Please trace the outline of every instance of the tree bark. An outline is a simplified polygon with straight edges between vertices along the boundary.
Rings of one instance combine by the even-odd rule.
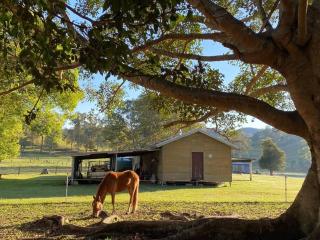
[[[273,176],[273,171],[274,170],[270,169],[270,176]]]

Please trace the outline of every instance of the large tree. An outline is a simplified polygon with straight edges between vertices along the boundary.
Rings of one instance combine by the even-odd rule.
[[[264,140],[261,144],[262,146],[262,155],[259,160],[259,164],[261,168],[270,170],[270,175],[273,175],[273,172],[276,171],[283,170],[285,166],[285,153],[273,142],[271,138],[269,138]]]
[[[162,225],[141,223],[131,224],[125,230],[134,233],[141,230],[148,234],[171,235],[172,239],[196,239],[212,237],[218,239],[296,239],[308,236],[312,239],[320,239],[320,123],[320,40],[320,0],[229,0],[168,0],[154,1],[132,0],[123,1],[115,0],[84,0],[74,1],[70,4],[61,0],[2,0],[0,4],[0,18],[2,41],[0,48],[5,60],[13,58],[20,67],[16,70],[27,72],[32,78],[1,93],[2,95],[28,84],[42,85],[48,92],[52,89],[73,89],[73,81],[63,81],[61,76],[69,73],[71,69],[80,67],[91,73],[98,72],[112,74],[123,79],[161,93],[165,97],[174,98],[198,108],[207,109],[204,118],[217,112],[233,110],[253,116],[285,132],[302,137],[308,142],[312,156],[312,164],[301,190],[290,208],[277,219],[253,221],[227,219],[209,220],[186,224],[168,224]],[[233,85],[223,85],[212,67],[202,62],[237,61],[243,63],[243,69],[251,74],[252,78],[240,74]],[[230,50],[224,55],[203,56],[198,46],[203,40],[209,48],[215,49],[218,43]],[[22,51],[13,52],[10,43],[13,39]],[[282,104],[278,103],[291,98],[293,103]],[[117,231],[115,226],[104,231]],[[152,228],[137,228],[144,224]]]

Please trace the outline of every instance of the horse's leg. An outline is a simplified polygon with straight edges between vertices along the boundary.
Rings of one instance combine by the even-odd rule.
[[[115,214],[115,192],[111,192],[112,203],[113,209],[112,214]]]
[[[133,199],[133,204],[132,213],[135,213],[136,209],[137,211],[138,205],[138,194],[139,188],[139,184],[138,182],[135,186],[134,190]]]
[[[133,195],[134,192],[131,185],[130,187],[129,185],[128,190],[130,197],[129,203],[128,207],[127,214],[129,214],[132,207]]]

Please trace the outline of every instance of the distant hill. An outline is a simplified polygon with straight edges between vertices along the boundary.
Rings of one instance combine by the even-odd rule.
[[[260,129],[248,127],[245,128],[241,128],[240,131],[248,137],[251,137],[256,133],[262,130]]]
[[[310,165],[310,155],[308,147],[305,141],[301,138],[293,135],[287,134],[283,132],[273,128],[268,127],[264,129],[248,128],[242,128],[238,130],[241,133],[242,137],[240,138],[242,142],[240,150],[234,152],[234,157],[247,157],[259,160],[262,151],[261,146],[261,142],[267,138],[271,138],[286,154],[286,167],[285,171],[302,172],[306,172]],[[257,160],[254,164],[254,168],[260,168]]]

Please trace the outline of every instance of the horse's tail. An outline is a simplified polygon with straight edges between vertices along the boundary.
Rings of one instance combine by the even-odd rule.
[[[135,187],[133,197],[133,211],[136,211],[138,208],[138,199],[139,185],[139,181],[138,181]]]

